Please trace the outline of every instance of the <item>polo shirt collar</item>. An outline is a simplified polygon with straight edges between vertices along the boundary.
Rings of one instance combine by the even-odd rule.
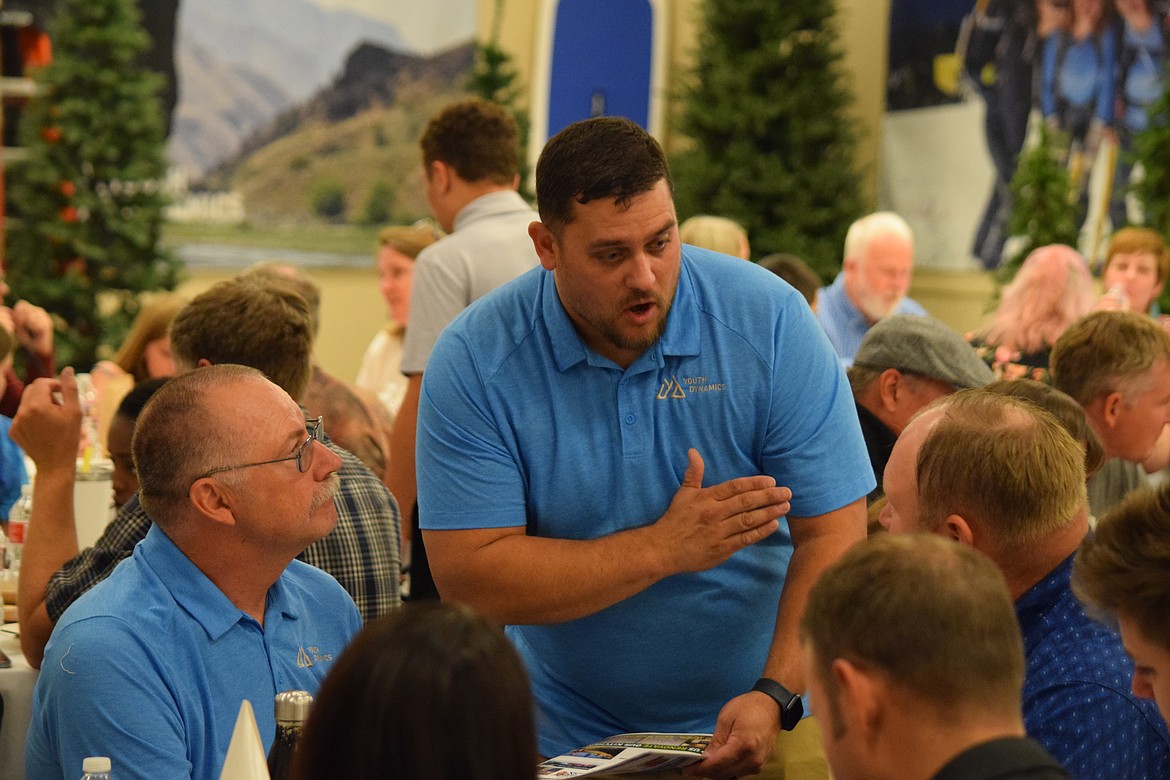
[[[515,211],[522,211],[531,212],[531,208],[515,190],[505,189],[479,196],[468,203],[456,214],[453,225],[453,232],[459,231],[471,223],[481,219]]]
[[[627,371],[634,373],[664,366],[664,356],[690,356],[699,354],[700,348],[699,310],[687,260],[684,255],[681,262],[678,284],[663,335],[632,364]],[[554,271],[543,271],[540,288],[542,314],[550,340],[552,354],[558,371],[563,372],[583,361],[594,367],[617,368],[616,364],[587,347],[574,326],[557,294]]]
[[[242,620],[253,621],[251,617],[235,606],[221,590],[191,561],[157,525],[152,524],[144,540],[136,546],[134,553],[160,580],[179,606],[187,612],[204,630],[213,641],[218,640]],[[297,612],[291,603],[282,582],[278,580],[268,592],[265,619],[266,626],[278,615],[293,619],[297,619]]]

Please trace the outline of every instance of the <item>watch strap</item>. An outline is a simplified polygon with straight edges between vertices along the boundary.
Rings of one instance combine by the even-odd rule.
[[[803,716],[803,704],[799,695],[792,692],[775,680],[765,677],[757,680],[751,691],[761,692],[773,699],[779,707],[781,728],[786,731],[790,731],[795,728]]]

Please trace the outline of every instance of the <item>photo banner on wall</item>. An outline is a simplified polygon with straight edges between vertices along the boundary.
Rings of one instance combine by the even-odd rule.
[[[475,54],[476,0],[248,0],[180,0],[174,57],[178,72],[178,102],[167,147],[176,199],[167,216],[177,222],[257,225],[264,227],[412,222],[428,215],[417,141],[426,120],[445,103],[464,96]]]
[[[1035,144],[1041,122],[1050,130],[1057,157],[1068,174],[1081,228],[1077,246],[1091,260],[1099,260],[1104,242],[1114,228],[1141,221],[1140,209],[1126,191],[1141,162],[1134,159],[1134,137],[1149,125],[1148,107],[1161,96],[1165,82],[1167,19],[1165,3],[1141,0],[891,0],[887,109],[882,131],[880,196],[884,206],[903,213],[918,236],[920,264],[954,268],[994,268],[1013,250],[1007,226],[1013,208],[1010,186],[1021,153]]]

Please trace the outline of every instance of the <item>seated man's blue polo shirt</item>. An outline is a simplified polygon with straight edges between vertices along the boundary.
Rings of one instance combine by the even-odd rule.
[[[109,756],[117,779],[218,778],[242,700],[251,701],[265,747],[275,738],[273,698],[281,690],[300,689],[315,693],[328,668],[360,627],[360,617],[350,597],[330,575],[295,559],[269,591],[263,627],[239,609],[189,560],[156,524],[108,578],[77,600],[64,614],[51,635],[35,691],[26,754],[26,770],[29,778],[76,778],[86,756]]]

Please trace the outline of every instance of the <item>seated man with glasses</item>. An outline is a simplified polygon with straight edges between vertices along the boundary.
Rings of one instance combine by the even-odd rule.
[[[62,777],[78,772],[86,755],[109,755],[119,778],[216,778],[220,774],[242,699],[253,703],[263,745],[271,744],[276,730],[271,702],[277,692],[295,688],[314,693],[334,660],[362,623],[352,599],[330,575],[293,558],[332,530],[339,519],[334,504],[342,459],[321,443],[322,419],[308,421],[289,395],[253,368],[222,364],[187,373],[170,381],[149,401],[138,421],[132,449],[140,480],[139,500],[155,523],[129,559],[68,609],[52,631],[35,694],[25,764],[29,777]]]
[[[42,379],[27,389],[11,433],[37,465],[30,530],[25,542],[18,596],[22,649],[30,664],[37,668],[53,625],[78,597],[105,578],[147,534],[152,518],[137,497],[130,499],[92,547],[78,550],[73,518],[73,490],[80,417],[73,377],[67,368],[59,380]],[[312,330],[309,306],[298,292],[279,282],[239,277],[217,284],[194,298],[175,318],[171,326],[171,342],[177,369],[187,371],[210,365],[239,364],[258,369],[296,401],[303,401],[310,374]],[[333,531],[304,550],[297,558],[331,574],[352,597],[365,621],[400,607],[399,579],[398,506],[382,481],[356,458],[321,434],[325,445],[341,459],[341,485],[335,503],[338,519]],[[60,390],[68,402],[55,403],[53,393]]]

